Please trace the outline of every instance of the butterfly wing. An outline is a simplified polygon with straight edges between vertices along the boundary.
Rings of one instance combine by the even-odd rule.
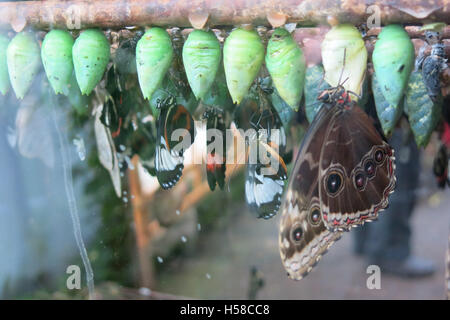
[[[191,115],[184,106],[175,104],[161,108],[161,112],[158,120],[155,165],[156,175],[159,182],[163,189],[168,189],[174,186],[181,177],[184,166],[183,163],[184,158],[183,153],[193,142],[195,138],[194,122]],[[184,129],[184,130],[176,132],[177,129]],[[176,139],[172,139],[175,133]],[[177,139],[181,139],[182,143]]]
[[[336,111],[330,120],[325,136],[320,159],[319,180],[319,192],[322,217],[328,229],[348,230],[352,227],[360,225],[367,221],[371,221],[377,218],[379,212],[387,207],[389,194],[393,192],[395,185],[395,165],[394,151],[383,139],[377,131],[368,115],[353,102],[347,107],[335,107]]]
[[[309,272],[333,243],[340,238],[341,233],[329,231],[325,226],[321,218],[318,184],[319,164],[320,153],[329,120],[335,112],[325,104],[320,110],[310,127],[301,145],[293,171],[290,177],[287,191],[281,206],[282,214],[279,229],[279,248],[282,262],[290,278],[300,280]]]
[[[283,192],[285,180],[287,179],[287,169],[283,160],[277,151],[268,144],[259,141],[259,148],[263,148],[269,154],[270,160],[268,164],[257,163],[255,164],[247,164],[246,169],[245,194],[246,201],[252,211],[255,212],[258,218],[268,219],[274,216],[279,210],[281,202],[281,197]]]

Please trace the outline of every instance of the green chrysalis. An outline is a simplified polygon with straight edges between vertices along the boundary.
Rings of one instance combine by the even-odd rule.
[[[268,43],[266,56],[265,58],[266,66],[272,78],[274,85],[282,99],[297,112],[302,96],[304,83],[305,81],[305,59],[302,51],[288,31],[283,28],[277,28],[273,33]]]
[[[387,102],[393,106],[397,106],[401,100],[414,64],[414,46],[405,30],[399,25],[390,25],[383,28],[375,45],[372,58],[375,72],[382,92]]]
[[[170,37],[166,31],[160,28],[155,27],[148,30],[138,42],[136,49],[136,61],[138,77],[142,93],[145,99],[151,100],[152,95],[158,87],[159,87],[171,64],[173,56],[173,49]]]
[[[27,32],[21,32],[14,37],[9,44],[7,50],[7,61],[10,81],[17,98],[22,100],[29,89],[40,67],[40,48],[33,35]]]
[[[406,90],[404,102],[404,109],[407,116],[416,141],[416,145],[424,147],[428,144],[431,134],[440,120],[442,112],[442,99],[439,99],[435,102],[433,102],[427,93],[426,85],[424,84],[421,72],[413,72],[410,77]]]
[[[190,86],[197,99],[203,99],[215,80],[215,77],[219,67],[221,57],[220,44],[213,32],[208,32],[200,30],[194,30],[189,35],[183,47],[183,63]]]
[[[234,103],[240,103],[248,91],[254,80],[258,74],[264,58],[264,47],[259,36],[255,30],[247,30],[239,28],[231,32],[224,44],[224,64],[227,86]]]
[[[69,32],[62,30],[52,30],[46,35],[42,44],[41,53],[42,60],[47,77],[53,89],[56,94],[62,93],[66,95],[68,94],[70,81],[73,71],[72,49],[74,42],[72,36]]]
[[[349,24],[341,24],[333,27],[326,35],[321,45],[322,60],[325,71],[325,80],[333,87],[337,86],[341,77],[341,82],[345,81],[343,85],[346,90],[353,91],[360,96],[367,65],[367,51],[361,35],[357,28]]]
[[[89,95],[102,78],[110,58],[110,48],[108,40],[100,30],[94,29],[89,29],[82,32],[75,42],[72,49],[74,69],[77,81],[82,94]]]
[[[7,54],[6,54],[9,41],[9,40],[6,36],[2,35],[0,35],[0,91],[4,96],[9,90],[10,84],[8,71],[7,60]]]

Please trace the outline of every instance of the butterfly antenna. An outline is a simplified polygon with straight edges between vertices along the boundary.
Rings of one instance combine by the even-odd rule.
[[[347,91],[348,93],[352,94],[357,97],[359,98],[357,99],[362,99],[362,97],[363,93],[360,94],[362,95],[359,95],[352,91],[348,90]]]
[[[340,85],[343,86],[345,83],[349,78],[348,76]]]
[[[344,70],[345,70],[346,54],[346,48],[344,48],[343,64],[343,65],[340,75],[338,83],[338,87],[341,83],[341,82]]]

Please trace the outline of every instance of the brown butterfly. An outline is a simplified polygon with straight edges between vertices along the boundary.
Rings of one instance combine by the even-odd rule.
[[[319,98],[323,104],[308,131],[301,145],[282,205],[282,214],[279,233],[279,244],[281,259],[286,270],[291,278],[299,280],[309,272],[327,250],[341,236],[342,232],[377,218],[378,213],[388,205],[388,195],[393,191],[395,183],[393,150],[383,139],[375,128],[371,118],[349,98],[349,92],[345,90],[342,85],[323,91]]]

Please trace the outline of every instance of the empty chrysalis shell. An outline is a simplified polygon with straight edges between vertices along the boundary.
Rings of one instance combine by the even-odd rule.
[[[234,103],[240,103],[248,91],[259,71],[264,58],[264,47],[258,34],[253,30],[247,30],[239,28],[231,32],[224,44],[224,64],[227,86]]]
[[[89,29],[82,32],[75,42],[72,49],[74,69],[77,81],[82,94],[89,95],[102,78],[110,58],[110,48],[108,40],[100,30],[94,29]]]
[[[220,44],[214,33],[210,31],[194,30],[189,35],[183,47],[183,63],[190,86],[197,99],[203,99],[211,87],[215,79],[217,71],[219,67],[221,57]]]
[[[297,112],[299,104],[302,97],[305,78],[306,65],[304,56],[302,51],[288,31],[283,28],[277,28],[273,33],[267,45],[267,51],[265,59],[266,65],[275,86],[282,99]]]
[[[325,71],[325,80],[333,87],[337,86],[342,72],[341,83],[345,81],[343,85],[346,89],[354,92],[359,95],[361,94],[361,89],[365,75],[367,63],[367,51],[360,33],[357,28],[349,24],[341,24],[333,27],[326,35],[321,45],[322,60]]]
[[[6,54],[9,41],[9,39],[5,36],[4,35],[0,35],[0,91],[4,96],[9,90],[10,84],[7,63],[7,54]]]
[[[414,59],[415,53],[413,44],[404,28],[399,25],[390,25],[383,28],[375,45],[372,58],[375,71],[380,88],[387,102],[395,106],[399,104],[402,98],[410,76],[414,63]]]
[[[163,29],[154,27],[148,30],[137,43],[136,52],[136,63],[139,82],[144,98],[150,100],[152,95],[160,85],[171,64],[173,56],[173,50],[171,40],[169,34]]]
[[[62,93],[66,95],[68,94],[70,81],[73,71],[72,49],[74,42],[72,35],[68,32],[63,30],[51,30],[45,37],[42,44],[41,53],[42,60],[47,77],[53,89],[56,94]]]
[[[10,42],[7,49],[7,62],[10,81],[17,98],[22,100],[29,89],[40,67],[40,48],[33,35],[27,32],[21,32],[14,37]]]

